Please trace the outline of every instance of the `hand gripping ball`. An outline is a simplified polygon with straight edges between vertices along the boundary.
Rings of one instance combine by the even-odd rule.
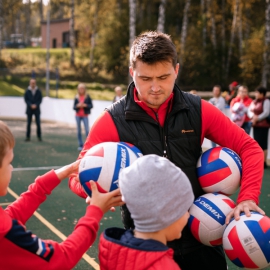
[[[241,268],[250,269],[262,269],[270,265],[270,218],[262,215],[257,212],[252,212],[250,217],[248,217],[242,212],[240,216],[240,220],[236,221],[234,218],[227,226],[224,232],[223,237],[223,247],[226,254],[229,259],[237,266]]]

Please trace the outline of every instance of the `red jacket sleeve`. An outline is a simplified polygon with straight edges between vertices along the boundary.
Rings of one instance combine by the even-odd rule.
[[[90,148],[97,144],[104,142],[119,142],[119,136],[117,130],[113,121],[110,115],[107,111],[104,111],[98,118],[93,125],[87,138],[83,149],[80,153],[78,159],[81,159]],[[86,198],[87,196],[78,180],[78,179],[79,178],[74,176],[69,179],[69,187],[74,193],[83,198]]]
[[[0,253],[1,269],[17,269],[20,264],[23,265],[23,269],[64,269],[72,269],[95,240],[99,226],[99,223],[103,215],[102,210],[96,206],[88,206],[85,215],[78,222],[73,232],[61,243],[50,240],[44,240],[39,238],[30,231],[26,229],[24,225],[41,203],[46,200],[46,195],[50,194],[53,189],[61,182],[53,170],[44,175],[37,178],[34,183],[29,186],[28,191],[24,193],[13,203],[4,210],[0,209],[0,220],[2,220],[0,228]]]
[[[52,241],[45,241],[45,243],[51,243],[53,246],[55,251],[49,263],[53,266],[48,269],[72,269],[78,262],[82,258],[83,254],[87,251],[94,242],[96,238],[99,227],[99,223],[103,215],[103,213],[99,207],[89,205],[87,208],[85,216],[80,219],[75,228],[72,234],[68,236],[68,238],[60,244],[56,242]]]
[[[235,124],[225,115],[209,103],[202,99],[202,125],[201,144],[203,141],[204,137],[215,142],[221,146],[228,147],[237,153],[240,157],[242,161],[242,176],[240,190],[237,200],[237,204],[245,200],[254,200],[258,205],[264,169],[263,170],[264,155],[262,150],[256,141],[247,134],[246,134],[244,130],[240,128]]]
[[[80,219],[73,232],[61,243],[50,240],[44,240],[38,237],[28,230],[18,221],[10,217],[0,208],[0,218],[6,220],[10,220],[12,224],[5,223],[8,228],[0,230],[0,255],[1,269],[19,269],[59,270],[57,269],[66,270],[73,269],[83,255],[95,241],[100,221],[104,213],[98,207],[89,205],[87,208],[85,216]],[[2,223],[0,227],[4,226]]]

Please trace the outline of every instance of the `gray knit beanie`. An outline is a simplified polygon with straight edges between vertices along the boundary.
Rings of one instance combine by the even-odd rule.
[[[122,195],[122,199],[126,204],[130,212],[135,225],[135,229],[140,232],[155,232],[167,227],[184,215],[190,208],[194,200],[194,195],[189,180],[183,171],[167,159],[156,155],[146,155],[137,159],[137,160],[128,167],[124,168],[120,173],[119,178],[119,185]]]

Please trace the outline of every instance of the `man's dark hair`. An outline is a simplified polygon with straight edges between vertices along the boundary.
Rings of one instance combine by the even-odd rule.
[[[254,90],[257,91],[265,96],[266,96],[267,89],[265,87],[261,86],[258,87]]]
[[[139,60],[149,65],[154,64],[160,62],[168,62],[172,63],[173,67],[175,68],[177,64],[177,54],[175,46],[172,41],[169,35],[160,32],[152,31],[148,31],[139,35],[134,41],[131,48],[130,53],[130,64],[134,69],[136,66],[136,61]]]
[[[214,88],[219,88],[221,94],[222,90],[222,89],[220,85],[214,85],[213,89]]]

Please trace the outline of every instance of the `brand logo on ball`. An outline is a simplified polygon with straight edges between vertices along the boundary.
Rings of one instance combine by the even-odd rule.
[[[211,202],[209,200],[207,204],[206,200],[205,202],[201,197],[199,198],[195,201],[196,206],[197,204],[201,204],[204,208],[208,210],[208,212],[211,212],[213,216],[214,215],[216,218],[220,219],[220,218],[224,219],[224,215],[220,212],[221,213],[217,212],[217,208],[213,208],[209,203]]]
[[[235,161],[236,162],[238,167],[241,174],[242,176],[242,163],[240,158],[235,152],[228,148],[224,147],[223,150],[223,151],[228,153]]]
[[[120,173],[122,169],[127,168],[125,167],[129,166],[129,161],[127,165],[127,149],[125,147],[119,146],[120,148],[121,158],[120,165],[118,173],[119,176],[119,172]],[[117,180],[113,181],[112,182],[111,188],[110,189],[112,190],[119,187],[119,181],[117,176]],[[113,176],[116,177],[116,176],[117,175]]]
[[[126,167],[126,163],[127,157],[126,159],[127,155],[126,150],[125,148],[121,147],[121,169],[125,168]]]

